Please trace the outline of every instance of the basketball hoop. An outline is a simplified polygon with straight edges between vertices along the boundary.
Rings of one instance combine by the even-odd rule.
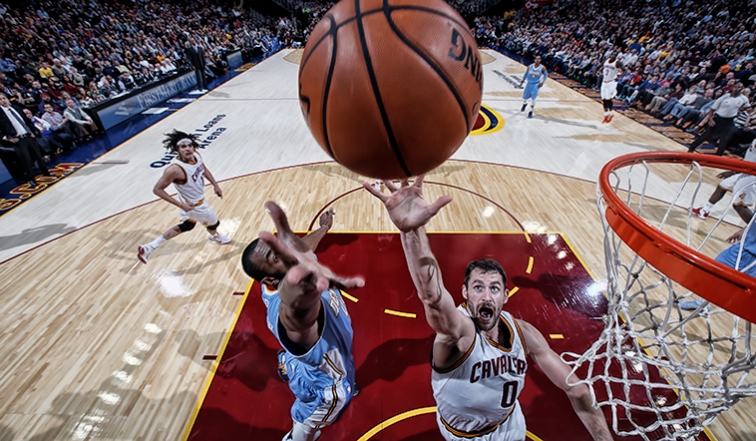
[[[597,202],[605,233],[604,245],[607,269],[607,293],[609,300],[605,328],[598,340],[583,354],[566,354],[580,383],[588,385],[597,404],[611,408],[613,431],[622,436],[636,435],[645,440],[694,439],[720,414],[744,398],[756,395],[756,350],[750,323],[756,321],[756,279],[712,259],[729,245],[722,240],[723,232],[718,230],[731,208],[722,215],[706,234],[700,229],[707,225],[693,216],[691,210],[704,183],[704,166],[756,176],[756,164],[740,160],[700,154],[664,152],[645,152],[621,156],[611,161],[602,169],[598,183]],[[706,300],[692,312],[681,309],[679,302],[698,297]],[[662,163],[669,177],[663,180],[651,169]],[[754,227],[752,218],[743,235]],[[745,252],[741,241],[738,259]],[[700,197],[709,197],[705,190]]]

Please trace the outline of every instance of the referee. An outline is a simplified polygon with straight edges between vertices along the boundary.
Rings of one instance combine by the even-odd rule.
[[[715,102],[709,111],[708,120],[708,124],[702,135],[696,139],[689,147],[688,152],[693,152],[704,142],[716,139],[718,140],[716,155],[722,155],[730,140],[735,131],[734,120],[740,111],[750,105],[747,97],[741,93],[744,87],[742,83],[738,82],[733,87],[730,93],[724,95]]]

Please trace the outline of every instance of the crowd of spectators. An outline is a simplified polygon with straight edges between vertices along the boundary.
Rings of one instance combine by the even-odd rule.
[[[642,2],[627,0],[608,2],[561,0],[547,8],[521,13],[513,19],[485,17],[475,18],[473,30],[480,44],[496,46],[529,59],[539,54],[548,68],[598,90],[602,80],[602,65],[611,53],[617,53],[625,67],[618,81],[618,98],[628,105],[649,113],[671,124],[695,134],[702,133],[707,122],[708,109],[718,97],[731,91],[736,83],[744,85],[743,94],[750,98],[751,87],[756,79],[754,67],[756,15],[753,0],[716,1],[707,3],[677,0],[649,0]],[[756,136],[755,106],[740,113],[735,121],[738,130],[727,142],[729,150],[740,151]]]
[[[68,99],[73,101],[76,115],[82,110],[180,72],[192,69],[184,49],[190,42],[203,48],[206,61],[205,73],[210,79],[227,73],[226,53],[239,49],[248,58],[271,50],[278,45],[278,37],[290,44],[299,33],[297,21],[290,19],[264,22],[256,20],[241,10],[214,5],[205,0],[199,2],[173,1],[155,3],[144,0],[68,0],[57,2],[47,0],[19,10],[0,3],[0,91],[9,97],[14,107],[27,110],[40,121],[47,121],[58,146],[71,147],[76,140],[86,139],[92,134],[84,126],[91,125],[80,118],[75,122],[66,112]]]

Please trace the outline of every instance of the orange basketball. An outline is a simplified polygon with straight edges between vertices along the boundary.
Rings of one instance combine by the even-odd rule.
[[[440,165],[456,151],[472,129],[478,114],[482,93],[482,68],[476,43],[466,23],[452,7],[442,0],[340,0],[316,25],[305,48],[299,70],[299,100],[304,117],[315,139],[332,158],[352,171],[367,177],[388,179],[415,176],[429,171]]]

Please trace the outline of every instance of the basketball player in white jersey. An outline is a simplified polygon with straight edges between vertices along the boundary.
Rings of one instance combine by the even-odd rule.
[[[604,116],[602,123],[610,123],[613,117],[613,100],[616,95],[618,71],[623,67],[622,63],[619,59],[618,61],[616,52],[612,52],[609,57],[605,62],[603,66],[603,79],[601,87],[601,98],[603,102]]]
[[[137,257],[144,264],[149,257],[162,243],[175,237],[184,232],[192,230],[198,221],[208,229],[208,240],[220,244],[228,244],[231,239],[220,234],[217,230],[220,223],[215,213],[206,201],[204,191],[204,178],[208,179],[213,186],[216,195],[222,198],[223,192],[197,151],[198,145],[195,135],[175,130],[165,136],[163,143],[166,149],[179,154],[166,169],[152,191],[162,199],[180,208],[180,223],[172,227],[150,243],[139,246]],[[173,183],[178,193],[178,200],[166,192],[166,188]]]
[[[732,206],[744,222],[748,223],[753,215],[753,211],[750,207],[756,202],[756,176],[742,173],[738,173],[727,171],[719,174],[717,177],[723,179],[718,185],[704,206],[692,209],[692,212],[702,219],[707,219],[714,205],[722,199],[728,191],[732,192],[734,196],[732,202]],[[754,162],[756,162],[756,138],[745,153],[744,160]]]
[[[566,392],[575,411],[594,440],[608,441],[612,439],[603,414],[594,405],[587,385],[569,386],[566,382],[571,369],[549,346],[542,334],[527,322],[514,318],[501,308],[508,298],[505,272],[495,260],[487,259],[472,261],[467,268],[461,293],[466,302],[456,307],[452,296],[444,287],[438,264],[430,248],[424,226],[440,209],[451,201],[451,196],[443,196],[431,204],[422,195],[423,176],[419,176],[411,187],[405,179],[399,189],[388,180],[385,185],[392,193],[386,196],[365,182],[364,187],[383,202],[393,223],[398,227],[409,270],[423,304],[428,323],[437,333],[431,354],[433,391],[437,406],[437,420],[442,436],[448,441],[474,440],[497,441],[523,441],[527,438],[525,421],[517,398],[523,387],[528,355],[537,363],[552,382]]]

